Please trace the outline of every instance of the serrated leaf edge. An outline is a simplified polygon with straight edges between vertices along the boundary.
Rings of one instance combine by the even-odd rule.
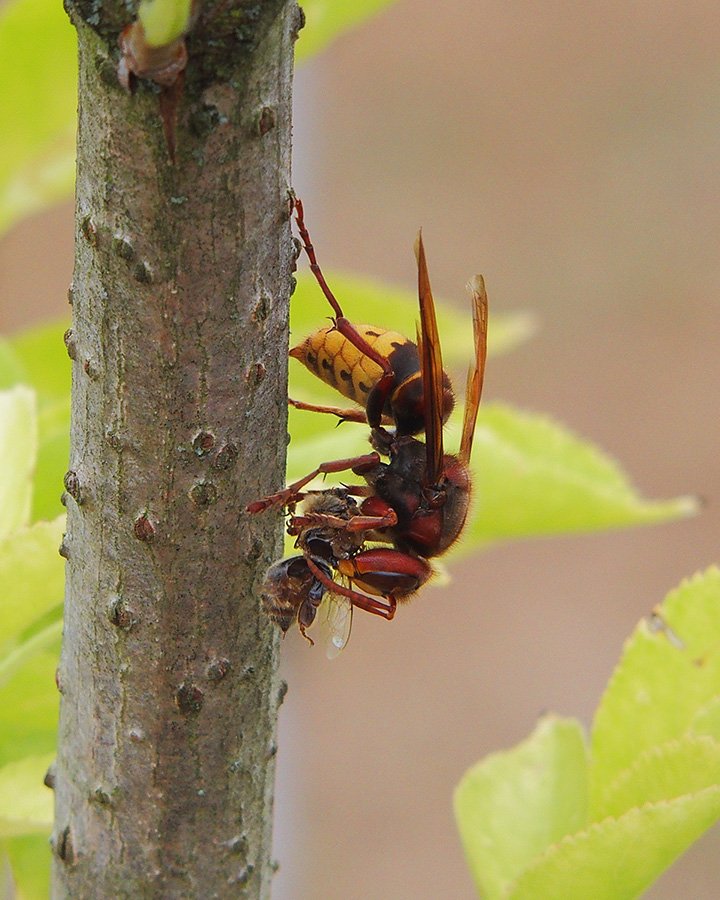
[[[656,638],[661,634],[667,634],[667,629],[659,630],[651,630],[649,622],[652,615],[659,615],[667,626],[672,630],[674,626],[666,614],[666,606],[672,602],[680,592],[703,582],[709,578],[718,578],[718,586],[720,590],[720,568],[714,564],[683,579],[678,586],[669,591],[661,603],[654,607],[652,612],[640,619],[630,635],[624,640],[619,660],[615,666],[608,680],[597,707],[590,732],[590,742],[591,752],[594,748],[594,738],[599,714],[603,709],[605,698],[610,695],[614,686],[621,674],[627,656],[635,642],[641,638]]]
[[[685,799],[702,797],[717,794],[720,799],[720,785],[714,785],[699,791],[683,794],[671,799],[651,802],[632,808],[619,816],[608,816],[598,821],[589,823],[586,827],[577,832],[565,836],[547,848],[530,863],[507,888],[502,896],[510,900],[513,892],[522,878],[532,870],[539,867],[563,847],[571,845],[605,828],[612,822],[619,822],[627,818],[640,816],[643,812],[649,809],[660,809],[664,807],[669,807]],[[720,819],[720,809],[717,815]]]
[[[695,735],[690,732],[687,732],[683,735],[661,743],[648,748],[638,755],[629,766],[621,771],[606,788],[603,794],[603,805],[608,805],[608,799],[618,792],[627,782],[645,766],[654,759],[658,759],[670,752],[683,749],[683,745],[696,746],[705,746],[709,749],[716,749],[720,755],[720,742],[708,735]],[[665,800],[671,800],[681,796],[685,796],[689,792],[682,792],[673,797],[666,797]],[[592,778],[592,765],[589,771]],[[608,818],[606,814],[600,818]]]

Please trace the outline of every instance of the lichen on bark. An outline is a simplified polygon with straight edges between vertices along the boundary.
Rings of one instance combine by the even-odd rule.
[[[129,19],[123,4],[79,1],[69,9],[78,33],[80,58],[76,254],[72,292],[73,399],[70,465],[76,489],[68,498],[66,614],[58,684],[62,694],[56,789],[54,892],[56,897],[263,897],[269,895],[272,785],[278,688],[276,635],[259,610],[256,589],[266,567],[280,549],[280,522],[272,517],[248,518],[244,506],[282,483],[286,428],[287,313],[293,258],[287,198],[289,184],[292,48],[300,18],[294,1],[220,4],[204,9],[188,41],[189,61],[177,115],[175,164],[170,160],[160,117],[157,86],[141,82],[131,96],[115,80],[117,32]]]

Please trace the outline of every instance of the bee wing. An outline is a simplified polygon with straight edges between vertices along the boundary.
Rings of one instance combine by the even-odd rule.
[[[476,421],[482,393],[487,352],[488,303],[483,277],[477,274],[467,285],[472,297],[472,305],[475,358],[468,371],[463,425],[459,456],[460,461],[467,465],[470,459]]]
[[[345,647],[349,640],[352,626],[353,606],[349,598],[342,595],[327,591],[323,603],[324,614],[322,618],[323,634],[327,658],[332,659],[336,658]]]
[[[427,457],[426,478],[428,486],[438,483],[443,466],[443,436],[442,432],[443,394],[443,370],[441,349],[434,305],[421,231],[414,246],[418,265],[418,287],[420,314],[420,332],[419,349],[421,356],[421,369],[423,382],[426,450]]]

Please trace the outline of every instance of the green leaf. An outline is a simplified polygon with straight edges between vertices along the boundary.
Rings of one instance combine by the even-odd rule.
[[[4,187],[0,184],[0,238],[19,221],[62,201],[71,196],[74,187],[75,169],[75,145],[74,126],[69,126],[66,130],[46,142],[32,159],[16,167]]]
[[[4,847],[11,864],[15,893],[15,900],[47,900],[50,894],[51,855],[48,836],[42,835],[34,835],[6,840],[0,848]]]
[[[560,898],[591,898],[595,900],[633,900],[645,889],[720,816],[720,787],[713,787],[695,794],[680,797],[674,800],[633,809],[618,819],[607,819],[575,835],[567,837],[554,846],[519,878],[507,895],[508,900],[556,900]]]
[[[592,734],[592,808],[603,809],[605,794],[616,779],[644,752],[678,738],[691,731],[697,717],[718,694],[720,686],[720,570],[711,567],[706,572],[684,582],[672,592],[650,618],[641,622],[626,645],[622,658],[610,681],[596,714]]]
[[[38,422],[38,447],[32,498],[31,521],[52,519],[63,512],[60,500],[62,492],[62,478],[67,468],[69,456],[70,404],[70,383],[71,369],[63,338],[68,323],[59,321],[26,330],[0,345],[0,383],[30,385],[37,393],[39,411]]]
[[[37,429],[34,392],[22,385],[0,392],[0,540],[27,522],[30,511],[32,484],[31,480],[37,452]]]
[[[7,338],[0,338],[0,390],[5,390],[17,384],[24,383],[25,377],[25,372],[24,367],[18,358],[13,348]]]
[[[74,143],[76,100],[76,38],[62,6],[54,0],[11,0],[0,9],[0,131],[3,137],[0,153],[0,235],[21,217],[69,194],[72,188],[74,172]]]
[[[54,753],[27,757],[0,767],[0,838],[6,838],[32,834],[49,833],[52,824],[53,808],[53,792],[42,783],[50,763],[54,760]]]
[[[391,4],[393,0],[343,0],[339,2],[331,0],[304,0],[302,6],[306,19],[306,27],[301,31],[296,51],[296,58],[298,62],[315,54],[340,35]]]
[[[65,401],[69,405],[71,374],[71,366],[63,339],[63,335],[68,326],[65,321],[61,320],[25,330],[10,338],[10,345],[21,370],[18,382],[32,386],[37,392],[39,409]]]
[[[534,858],[548,847],[585,824],[587,812],[587,764],[585,740],[581,726],[574,720],[549,717],[542,719],[531,737],[511,750],[489,756],[465,775],[455,793],[455,814],[467,858],[479,891],[489,900],[503,896],[506,888]],[[568,894],[564,896],[593,896],[578,894]]]
[[[472,464],[476,499],[469,527],[463,539],[471,544],[484,543],[505,539],[565,533],[574,533],[661,522],[694,514],[699,509],[695,498],[682,497],[666,501],[649,501],[640,497],[615,462],[590,443],[580,439],[545,417],[521,412],[499,404],[488,404],[481,412],[476,430]]]
[[[693,718],[690,729],[690,733],[699,736],[709,736],[720,742],[720,695],[714,697],[707,703],[700,706]]]
[[[64,515],[51,522],[40,522],[14,533],[0,543],[0,648],[12,649],[21,635],[35,622],[61,603],[64,595],[64,561],[57,553],[64,527]]]
[[[720,742],[716,739],[720,712],[720,571],[713,567],[674,590],[652,616],[638,625],[608,686],[595,719],[588,769],[589,807],[571,806],[573,795],[586,802],[588,785],[580,782],[579,760],[555,759],[556,783],[538,784],[535,744],[541,761],[546,754],[535,735],[515,750],[489,757],[468,774],[459,787],[456,804],[463,842],[478,886],[489,900],[550,900],[579,897],[597,900],[631,900],[646,888],[720,816]],[[576,830],[558,828],[556,837],[546,832],[555,821],[551,812],[555,803],[576,813]]]
[[[56,608],[56,617],[54,621],[27,637],[12,650],[0,658],[0,687],[2,687],[12,678],[14,674],[30,661],[33,657],[58,645],[62,632],[62,605]]]
[[[56,741],[58,706],[58,695],[55,685],[55,672],[58,662],[59,640],[52,649],[35,655],[15,673],[9,681],[0,687],[0,765],[31,755],[53,752]]]
[[[37,462],[35,472],[31,521],[49,520],[64,513],[60,498],[63,491],[63,476],[67,469],[70,451],[70,398],[66,397],[52,404],[48,403],[42,408],[38,419],[39,433],[39,442]]]
[[[630,767],[622,772],[604,794],[602,808],[595,811],[593,818],[597,820],[610,816],[619,816],[632,808],[665,800],[671,800],[686,794],[694,794],[709,787],[720,786],[720,743],[707,736],[700,737],[686,736],[646,750],[635,759]]]
[[[344,309],[359,324],[375,325],[414,337],[418,316],[418,302],[416,292],[389,286],[361,277],[335,272],[326,276]],[[293,441],[290,463],[293,471],[304,472],[293,462],[294,451],[306,440],[312,442],[303,456],[309,459],[318,443],[325,449],[328,445],[327,434],[332,433],[332,443],[344,448],[337,456],[367,451],[367,433],[362,427],[350,425],[334,430],[337,420],[333,417],[291,410],[289,430]],[[297,274],[297,286],[291,302],[291,346],[298,344],[314,331],[328,325],[331,310],[312,275],[305,271]],[[464,388],[465,370],[474,353],[469,300],[465,314],[440,300],[437,304],[437,316],[443,347],[444,364],[449,368],[459,364],[463,367],[458,381]],[[491,357],[508,351],[529,338],[535,332],[535,320],[529,313],[520,312],[492,316],[489,323],[489,353]],[[298,361],[291,359],[289,369],[289,393],[291,397],[309,402],[351,408],[352,403],[312,374]]]
[[[668,501],[648,501],[639,496],[615,462],[598,450],[544,417],[523,413],[498,404],[484,406],[478,419],[472,468],[476,495],[467,529],[457,549],[461,551],[478,545],[506,539],[597,530],[658,522],[689,515],[698,509],[694,498],[683,497]],[[335,417],[290,410],[289,429],[292,438],[288,459],[289,479],[297,478],[314,468],[321,460],[346,457],[367,452],[367,430],[347,422],[337,429]],[[352,318],[365,324],[378,324],[405,334],[414,334],[418,302],[413,293],[335,273],[327,278],[337,296]],[[327,321],[329,306],[311,275],[302,272],[292,301],[291,324],[293,345]],[[467,361],[472,355],[472,332],[467,315],[438,302],[439,327],[448,364]],[[325,385],[296,361],[290,360],[290,395],[297,399],[343,407],[353,404]],[[489,333],[491,353],[507,349],[532,334],[533,321],[523,314],[506,318],[491,315]],[[458,447],[461,410],[457,410],[445,432],[447,450]]]
[[[138,8],[138,18],[142,24],[148,46],[153,47],[161,47],[171,43],[181,36],[188,30],[191,6],[190,0],[142,0]]]

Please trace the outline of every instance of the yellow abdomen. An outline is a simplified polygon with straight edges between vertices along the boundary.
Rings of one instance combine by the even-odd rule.
[[[345,337],[330,325],[312,333],[300,344],[290,350],[290,355],[304,364],[309,371],[348,398],[362,406],[366,405],[368,393],[381,377],[382,371],[378,365],[363,354]],[[401,346],[410,343],[407,338],[399,333],[368,325],[354,325],[361,336],[383,356],[388,357]]]

